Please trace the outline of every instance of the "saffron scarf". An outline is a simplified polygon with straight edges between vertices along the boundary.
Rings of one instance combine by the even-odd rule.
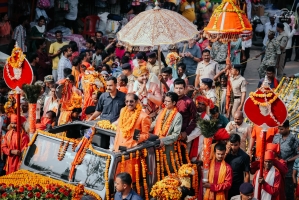
[[[207,188],[204,196],[204,200],[226,200],[224,191],[216,192],[216,193],[211,191],[209,188]],[[224,159],[221,163],[218,178],[218,180],[216,184],[220,184],[224,182],[226,175],[226,165]],[[215,160],[214,158],[211,162],[209,172],[208,179],[209,177],[209,183],[213,183],[214,182],[215,168]]]

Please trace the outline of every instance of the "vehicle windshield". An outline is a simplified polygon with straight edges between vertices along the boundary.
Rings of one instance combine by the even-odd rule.
[[[66,142],[64,142],[63,148],[60,148],[61,142],[55,139],[50,138],[42,135],[38,135],[36,139],[34,144],[31,145],[25,158],[24,163],[25,166],[40,172],[68,181],[68,178],[72,163],[76,153],[72,151],[72,144],[69,145],[65,154],[64,158],[60,161],[58,159],[58,154],[61,154],[58,149],[63,149]],[[84,182],[86,187],[101,191],[103,190],[105,185],[104,172],[106,164],[107,157],[103,157],[95,154],[89,150],[88,150],[81,165],[77,166],[74,174],[74,178],[73,182]]]

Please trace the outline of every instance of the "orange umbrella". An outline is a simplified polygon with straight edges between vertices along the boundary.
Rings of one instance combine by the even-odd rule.
[[[228,42],[237,40],[241,34],[251,35],[252,27],[247,17],[245,12],[240,9],[238,5],[236,5],[235,0],[224,0],[214,11],[210,19],[209,23],[204,29],[205,32],[209,39],[214,40],[220,39],[220,41],[224,42]]]

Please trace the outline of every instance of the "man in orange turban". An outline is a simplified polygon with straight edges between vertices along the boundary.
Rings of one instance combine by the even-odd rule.
[[[1,150],[2,150],[4,154],[8,156],[7,159],[4,169],[6,172],[6,174],[9,174],[18,170],[21,163],[21,158],[22,152],[27,146],[29,142],[29,137],[22,127],[21,129],[20,138],[18,138],[16,128],[17,130],[17,115],[13,114],[11,116],[11,125],[10,123],[11,130],[9,130],[3,138],[3,142],[1,146]],[[21,126],[26,121],[25,117],[21,116]],[[18,140],[20,140],[20,149],[18,149]]]
[[[281,187],[280,182],[281,184],[281,178],[282,178],[280,173],[279,170],[274,167],[273,163],[275,159],[275,154],[273,151],[269,150],[265,152],[263,177],[259,177],[260,175],[260,170],[257,171],[254,176],[253,180],[253,184],[255,188],[254,195],[255,198],[258,198],[258,187],[260,186],[262,187],[261,198],[263,200],[275,200],[279,199],[279,195]]]
[[[280,187],[279,200],[284,200],[286,199],[285,192],[285,176],[288,171],[288,169],[286,161],[282,159],[278,158],[278,156],[280,152],[280,148],[279,144],[268,143],[266,146],[266,152],[269,151],[273,152],[273,154],[275,158],[273,161],[273,166],[280,172],[281,178]],[[256,161],[251,163],[251,167],[250,171],[252,175],[253,174],[259,169],[260,161]]]
[[[155,83],[149,81],[149,71],[145,65],[140,65],[139,67],[135,67],[133,73],[133,75],[138,78],[137,79],[134,83],[128,90],[128,93],[133,93],[137,95],[143,107],[143,109],[152,119],[157,116],[158,109],[159,107],[162,103],[162,97],[161,95],[159,86]]]

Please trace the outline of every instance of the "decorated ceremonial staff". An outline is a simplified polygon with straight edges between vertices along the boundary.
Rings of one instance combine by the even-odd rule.
[[[9,88],[16,91],[16,99],[17,107],[16,105],[17,115],[17,138],[18,148],[20,151],[20,142],[21,124],[20,103],[20,93],[21,89],[24,84],[32,84],[33,80],[33,72],[31,67],[27,59],[25,54],[23,54],[23,50],[18,46],[17,41],[16,44],[12,52],[10,57],[8,57],[3,71],[3,77],[6,83]]]
[[[250,35],[252,30],[251,24],[247,17],[245,12],[241,10],[237,4],[236,0],[223,0],[221,4],[215,9],[211,17],[208,25],[204,29],[205,33],[209,40],[214,41],[212,42],[218,41],[228,44],[228,52],[226,62],[227,66],[231,66],[230,57],[230,45],[231,41],[235,41],[242,35]],[[228,80],[227,87],[226,106],[228,109],[231,88]],[[208,174],[207,170],[207,166],[210,164],[208,159],[204,164],[204,181],[206,181],[205,175]],[[212,139],[213,138],[206,138],[205,144],[210,144]]]
[[[259,177],[263,177],[263,169],[266,141],[266,134],[269,127],[276,127],[281,125],[286,120],[287,116],[287,110],[285,105],[275,92],[270,88],[266,77],[265,80],[260,88],[258,88],[255,92],[251,92],[248,98],[245,102],[244,107],[244,111],[249,120],[255,124],[263,128],[262,135],[262,148],[260,162],[260,170]],[[261,190],[262,188],[260,183],[259,187],[258,194],[259,195],[254,198],[261,199]]]

